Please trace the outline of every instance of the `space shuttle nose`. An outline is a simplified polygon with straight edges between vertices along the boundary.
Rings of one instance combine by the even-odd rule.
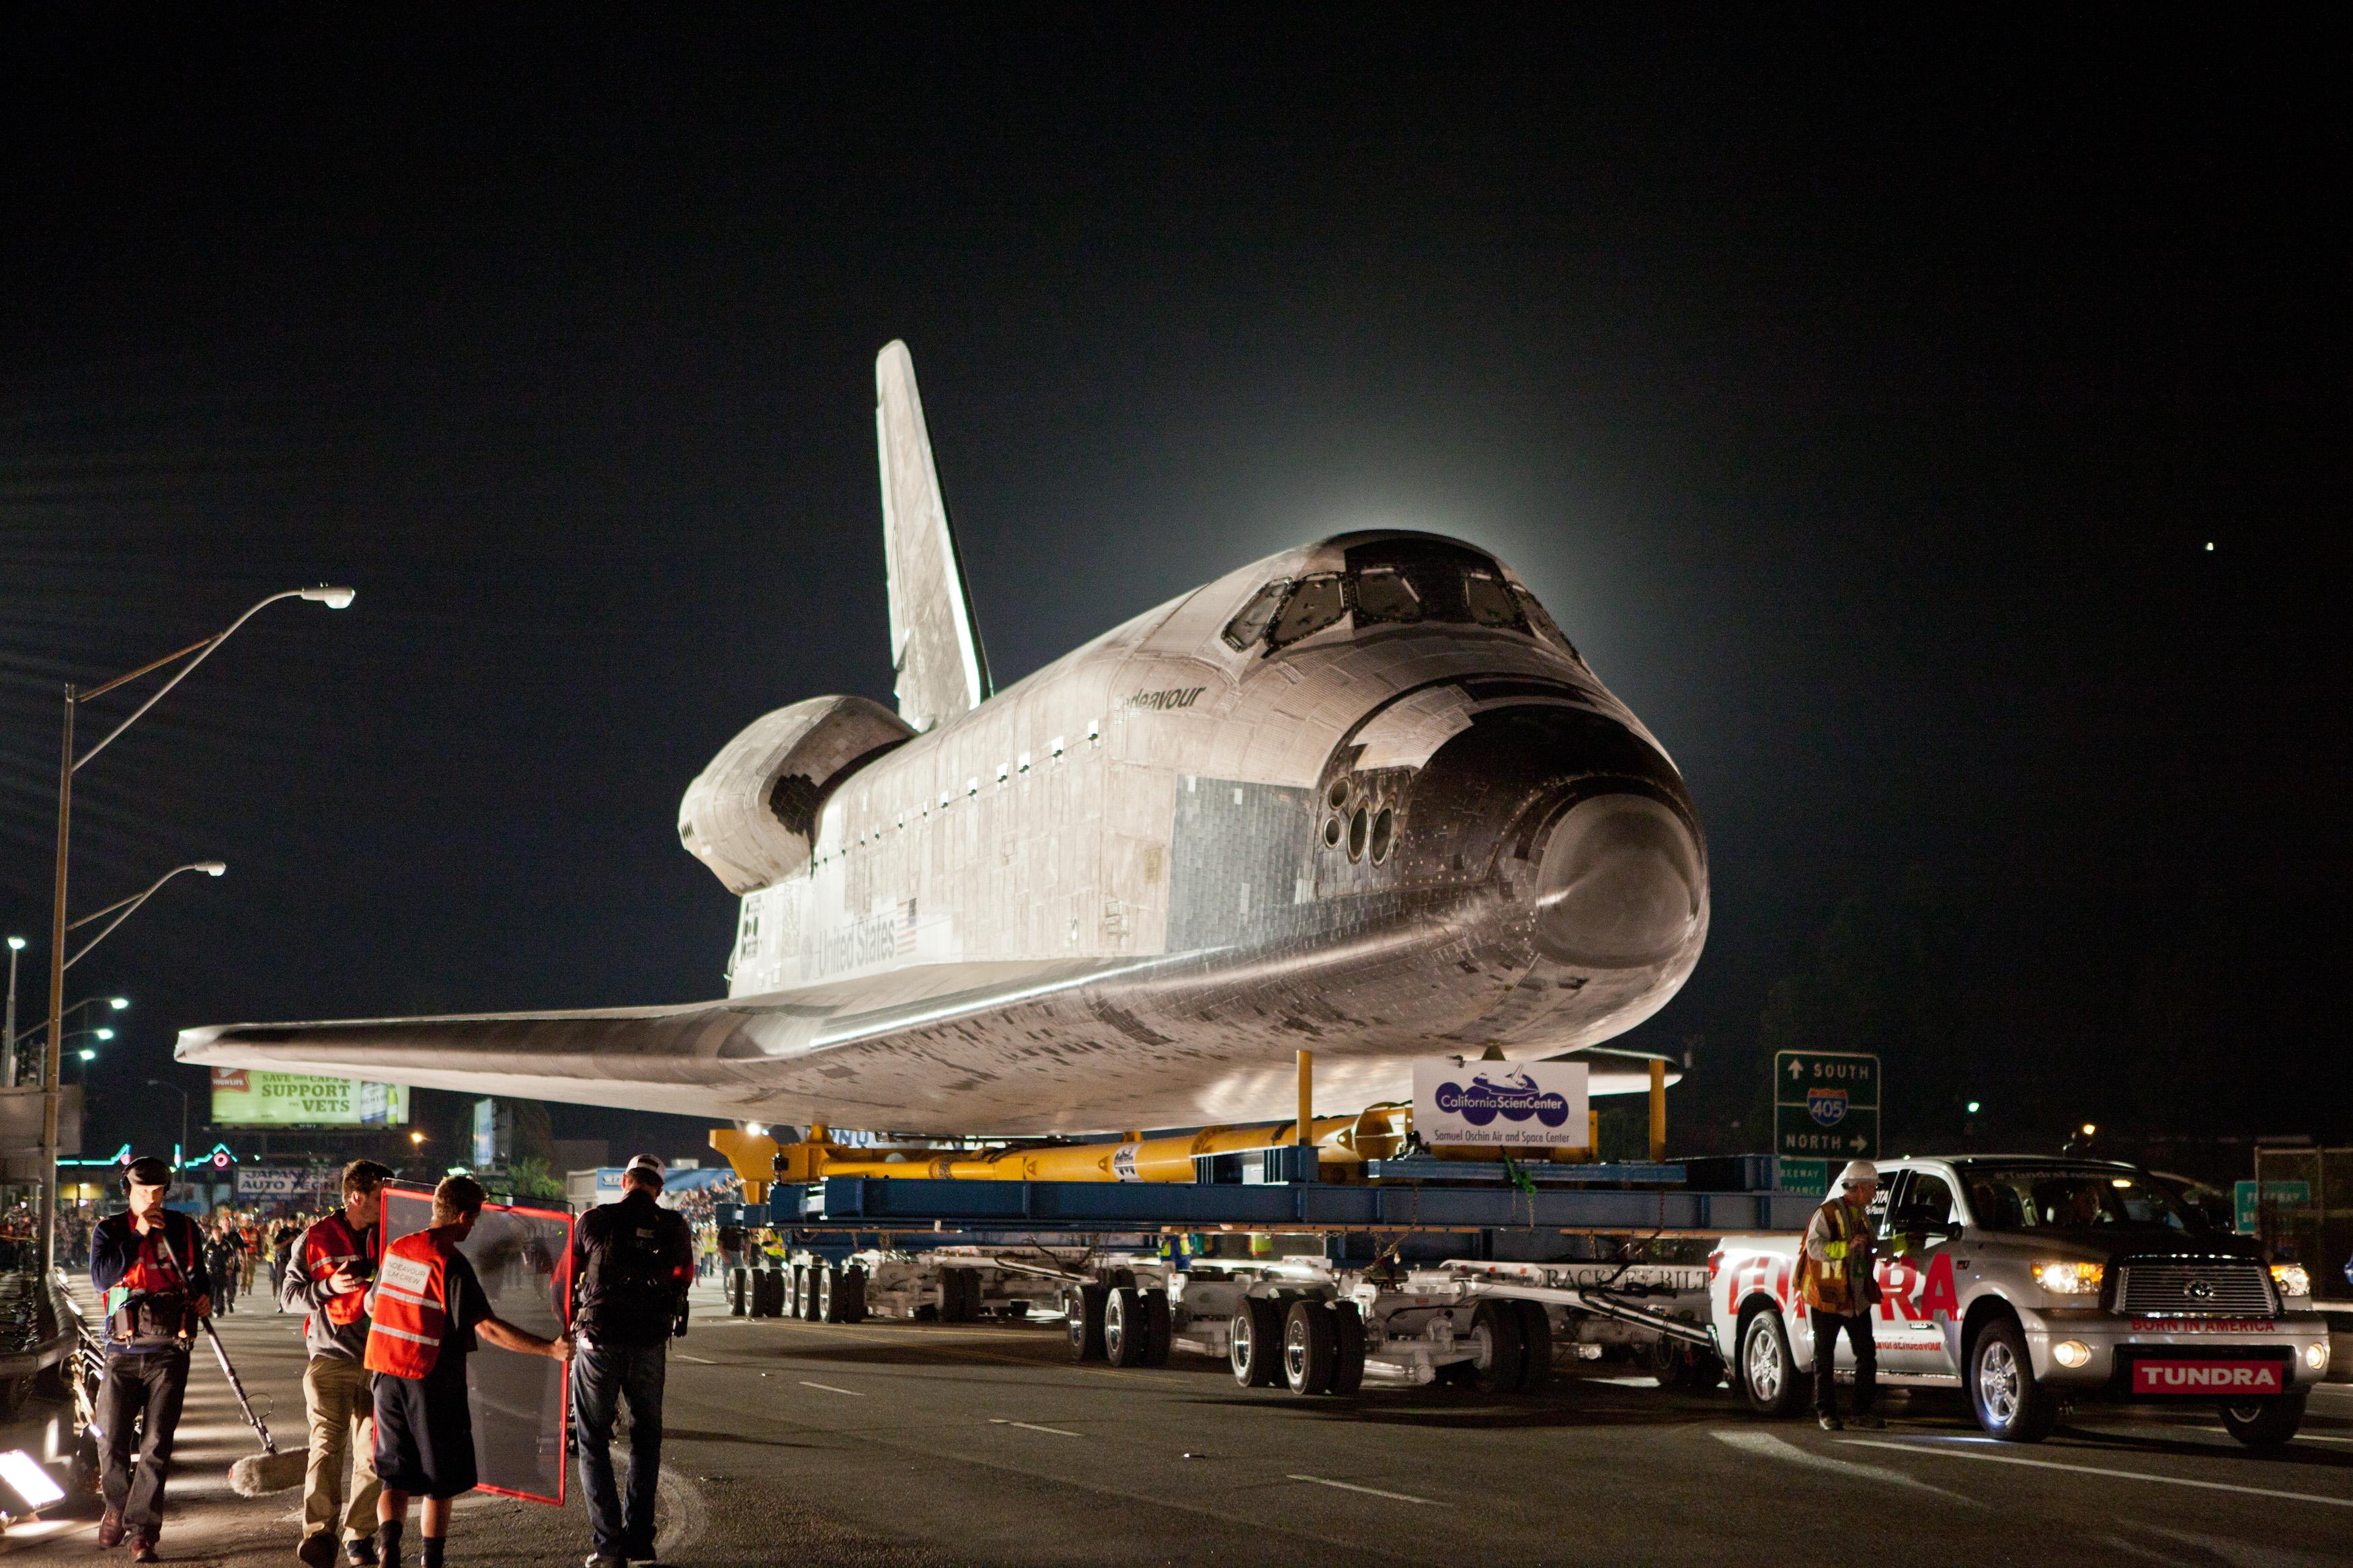
[[[1582,800],[1554,823],[1543,848],[1536,876],[1536,942],[1546,955],[1560,963],[1602,968],[1638,968],[1663,962],[1685,947],[1701,930],[1706,896],[1704,869],[1694,835],[1673,810],[1646,795],[1620,792]]]

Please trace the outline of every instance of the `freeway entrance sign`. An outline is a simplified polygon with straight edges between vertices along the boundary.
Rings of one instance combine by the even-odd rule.
[[[1783,1050],[1775,1055],[1775,1154],[1842,1161],[1874,1156],[1879,1148],[1880,1060],[1874,1054]]]
[[[2239,1233],[2252,1235],[2260,1232],[2260,1206],[2268,1202],[2277,1212],[2311,1211],[2313,1204],[2310,1183],[2303,1180],[2272,1181],[2259,1184],[2255,1181],[2242,1180],[2236,1182],[2234,1191],[2235,1228]]]

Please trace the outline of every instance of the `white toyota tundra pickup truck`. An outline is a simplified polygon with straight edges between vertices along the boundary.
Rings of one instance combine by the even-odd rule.
[[[2036,1442],[2050,1433],[2063,1406],[2088,1401],[2200,1402],[2219,1407],[2224,1426],[2248,1446],[2282,1444],[2296,1433],[2311,1387],[2327,1374],[2330,1342],[2301,1266],[2267,1264],[2254,1240],[2211,1228],[2160,1180],[2132,1165],[2076,1159],[1974,1154],[1885,1160],[1873,1212],[1882,1237],[1907,1236],[1926,1245],[1879,1264],[1873,1343],[1882,1384],[1964,1389],[1983,1428],[1997,1438]],[[1710,1260],[1710,1316],[1719,1353],[1752,1409],[1780,1415],[1801,1406],[1814,1360],[1809,1312],[1796,1292],[1796,1236],[1725,1236]],[[1835,1366],[1843,1374],[1852,1356],[1841,1337]]]

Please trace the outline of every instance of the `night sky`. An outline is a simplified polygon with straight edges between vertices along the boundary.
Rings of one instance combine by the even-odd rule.
[[[2353,1133],[2341,978],[2347,967],[2346,40],[2209,12],[1941,19],[1893,34],[1863,11],[1721,32],[1702,14],[1530,28],[1526,11],[1439,28],[1394,12],[1317,18],[877,10],[840,34],[776,16],[631,32],[540,7],[499,28],[445,11],[365,19],[7,37],[0,165],[0,920],[30,937],[19,1019],[42,1010],[60,684],[101,679],[213,631],[265,592],[328,579],[358,586],[355,607],[273,606],[79,779],[74,908],[89,910],[185,859],[227,859],[225,879],[179,879],[99,952],[69,988],[136,998],[100,1060],[90,1142],[171,1140],[180,1103],[152,1089],[177,1028],[202,1022],[684,1001],[720,994],[735,903],[675,842],[677,798],[725,739],[765,710],[827,691],[890,698],[871,361],[893,336],[911,344],[990,664],[1005,684],[1113,624],[1265,552],[1344,528],[1399,524],[1461,535],[1509,560],[1683,767],[1709,832],[1715,924],[1694,979],[1632,1042],[1695,1057],[1672,1123],[1678,1146],[1741,1147],[1774,1028],[1817,1029],[1886,1051],[1894,1142],[1948,1140],[1978,1098],[1979,1141],[2046,1148],[2085,1116],[2131,1137]],[[558,1108],[556,1130],[696,1149],[694,1123]]]

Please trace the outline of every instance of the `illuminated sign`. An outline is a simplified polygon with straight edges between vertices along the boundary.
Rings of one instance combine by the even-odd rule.
[[[230,1127],[310,1126],[386,1126],[406,1124],[409,1118],[409,1089],[339,1078],[214,1068],[211,1076],[211,1120],[215,1125]]]

